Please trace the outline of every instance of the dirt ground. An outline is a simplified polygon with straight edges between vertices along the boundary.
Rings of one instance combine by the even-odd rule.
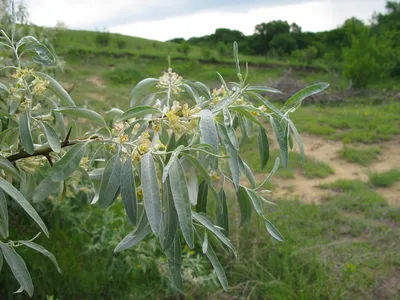
[[[301,134],[302,139],[307,158],[313,158],[328,163],[336,172],[324,179],[310,179],[303,176],[300,167],[296,171],[296,179],[289,179],[279,178],[279,184],[273,191],[274,197],[300,197],[303,201],[311,203],[318,203],[330,192],[317,187],[322,183],[328,183],[336,181],[338,179],[357,179],[367,181],[369,172],[374,171],[382,172],[395,168],[400,168],[400,136],[395,136],[389,141],[381,143],[377,146],[381,147],[381,153],[378,160],[374,162],[368,167],[364,167],[358,164],[348,162],[340,158],[338,152],[343,147],[343,143],[338,141],[327,141],[320,137],[308,134]],[[378,188],[377,192],[381,193],[390,205],[400,206],[400,182],[396,182],[391,188]],[[265,175],[259,175],[261,180]]]

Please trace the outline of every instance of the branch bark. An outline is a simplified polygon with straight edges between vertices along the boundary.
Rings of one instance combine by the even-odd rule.
[[[38,156],[43,156],[48,157],[51,152],[53,152],[53,151],[50,147],[46,147],[46,148],[39,149],[30,154],[23,150],[15,154],[14,154],[7,157],[5,158],[11,162],[14,162],[21,159]],[[82,139],[78,139],[74,140],[66,140],[61,143],[61,148],[63,148],[84,142],[84,140]],[[94,136],[90,138],[92,139],[96,139],[97,137],[98,136]]]

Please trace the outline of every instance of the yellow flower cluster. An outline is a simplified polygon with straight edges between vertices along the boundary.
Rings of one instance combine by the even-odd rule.
[[[172,68],[168,68],[168,72],[163,73],[165,74],[159,78],[159,82],[156,87],[163,89],[170,90],[172,94],[178,94],[182,91],[180,87],[182,83],[182,77],[177,74],[178,73],[172,72]]]
[[[17,68],[15,73],[11,75],[12,78],[17,79],[24,79],[28,77],[33,74],[34,69],[23,68],[25,69]]]
[[[190,109],[187,103],[182,106],[176,101],[174,101],[170,111],[166,113],[167,120],[169,121],[169,127],[175,131],[179,133],[184,133],[182,132],[194,130],[197,126],[197,120],[193,119],[189,119],[202,110],[197,106]],[[182,117],[179,117],[177,114],[180,110],[182,114]]]
[[[128,135],[124,134],[126,135],[121,135],[120,138],[120,143],[124,143],[128,141]]]
[[[216,172],[215,171],[211,173],[210,176],[212,180],[216,181],[220,179],[220,178]]]
[[[87,167],[88,157],[84,156],[86,157],[83,157],[80,163],[80,167],[81,167],[86,170],[87,170],[88,166]]]
[[[43,80],[38,77],[34,75],[35,77],[35,78],[32,82],[33,86],[34,85],[32,93],[41,96],[43,93],[47,88],[47,86],[51,83],[47,80]]]
[[[28,111],[31,103],[31,99],[27,98],[25,98],[25,101],[21,102],[19,106],[19,110],[22,111]]]
[[[219,89],[215,89],[213,90],[211,95],[213,99],[213,104],[215,105],[221,101],[222,99],[227,98],[229,92],[229,95],[231,95],[234,93],[231,91],[227,91],[226,90],[222,85]]]
[[[149,138],[150,136],[148,132],[143,132],[145,133],[142,133],[139,139],[138,150],[141,155],[145,154],[146,153],[150,150],[149,147],[150,149],[151,142]]]

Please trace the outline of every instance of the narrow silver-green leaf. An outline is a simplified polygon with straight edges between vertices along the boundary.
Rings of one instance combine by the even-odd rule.
[[[296,139],[299,146],[300,151],[302,160],[304,163],[305,159],[305,155],[304,148],[299,132],[298,133],[297,129],[291,120],[288,120],[288,123],[294,134]]]
[[[151,114],[158,114],[162,113],[157,109],[150,106],[136,106],[138,107],[134,107],[128,110],[121,115],[119,116],[118,120],[121,121],[128,120],[126,119],[136,118]]]
[[[19,172],[14,166],[11,162],[2,156],[0,154],[0,169],[3,169],[5,172],[10,174],[14,176],[20,180],[21,180],[21,176]]]
[[[276,138],[280,148],[280,154],[283,166],[286,168],[288,164],[288,144],[284,129],[283,128],[279,121],[271,116],[270,118],[270,122],[275,133]]]
[[[196,211],[200,213],[200,212],[207,213],[207,208],[208,190],[208,183],[204,179],[200,184],[199,186],[197,203],[196,207]]]
[[[158,79],[152,78],[148,78],[139,82],[134,88],[131,93],[132,95],[131,101],[130,102],[130,106],[134,108],[137,104],[138,100],[142,97],[147,94],[156,87],[159,81]]]
[[[178,217],[179,222],[181,230],[186,242],[191,249],[195,248],[194,247],[194,235],[192,219],[191,210],[191,205],[188,192],[187,187],[184,171],[179,160],[176,160],[172,165],[169,172],[169,179],[173,198]]]
[[[76,106],[74,102],[70,96],[60,84],[54,79],[50,76],[44,73],[38,72],[35,73],[38,75],[42,78],[49,81],[50,83],[48,87],[48,89],[52,91],[55,95],[59,97],[62,102],[67,106],[71,107],[75,107]]]
[[[164,250],[168,250],[171,246],[174,241],[177,232],[178,222],[178,216],[175,207],[172,194],[170,184],[168,179],[167,181],[163,183],[162,198],[162,204],[163,208],[162,213],[162,225],[159,236],[161,245]]]
[[[221,189],[218,194],[220,201],[222,205],[222,215],[220,221],[221,222],[217,222],[217,226],[218,226],[224,229],[224,231],[222,232],[227,238],[229,235],[229,223],[227,197],[225,192],[221,187]],[[218,217],[217,220],[218,221]]]
[[[48,198],[48,196],[55,192],[57,190],[59,186],[59,182],[54,182],[49,174],[48,176],[44,178],[36,188],[34,192],[33,193],[32,200],[35,204],[36,203],[43,201]]]
[[[181,250],[180,239],[178,234],[176,234],[173,240],[173,244],[172,245],[165,253],[168,259],[168,267],[171,279],[174,284],[178,289],[183,290],[183,284],[181,270]]]
[[[151,233],[151,229],[150,224],[149,224],[145,213],[143,213],[142,217],[137,227],[137,228],[128,234],[116,247],[114,251],[116,253],[133,247],[137,245],[138,244]]]
[[[252,188],[254,188],[256,187],[256,183],[254,175],[252,171],[248,165],[239,157],[238,156],[239,160],[239,164],[243,169],[244,173],[252,186]]]
[[[224,244],[230,249],[231,249],[235,256],[237,255],[236,251],[230,240],[216,227],[214,225],[208,218],[199,213],[192,211],[192,215],[194,220],[195,220],[201,224],[207,229],[211,232]]]
[[[40,217],[32,206],[15,187],[2,178],[0,178],[0,188],[7,194],[12,198],[23,208],[40,227],[47,237],[50,235],[46,226]]]
[[[263,214],[262,202],[261,201],[259,198],[259,197],[254,191],[244,188],[243,187],[243,191],[245,191],[248,195],[258,215],[262,216]]]
[[[4,261],[3,255],[0,247],[0,273],[1,273]]]
[[[149,152],[142,156],[141,167],[141,179],[143,194],[143,200],[146,213],[152,230],[155,235],[158,236],[160,231],[161,223],[161,207],[159,186],[158,179],[154,162],[152,155]]]
[[[0,84],[0,89],[6,91],[8,94],[9,92],[9,91],[7,87],[5,87],[7,86],[1,83]]]
[[[183,283],[181,271],[181,265],[179,264],[177,264],[172,261],[168,260],[168,269],[170,277],[176,288],[180,290],[183,290]]]
[[[267,230],[273,238],[274,238],[279,241],[284,242],[284,239],[282,235],[281,234],[271,222],[264,217],[264,223]]]
[[[196,102],[196,104],[200,104],[201,102],[198,94],[196,90],[191,87],[187,84],[183,84],[180,86],[188,95],[188,96]]]
[[[20,130],[20,135],[21,143],[25,151],[30,154],[33,154],[34,150],[34,146],[31,133],[30,123],[30,119],[27,111],[24,111],[20,113],[19,123],[20,122],[19,126]]]
[[[260,125],[258,135],[258,145],[260,158],[261,166],[262,170],[265,167],[268,162],[269,158],[269,145],[268,138],[266,132],[266,130],[262,127]]]
[[[237,74],[240,74],[240,66],[238,54],[238,45],[236,41],[233,44],[234,61],[235,61],[236,68]]]
[[[268,181],[277,170],[280,164],[280,160],[278,156],[275,161],[275,163],[272,170],[271,171],[264,181],[254,190],[256,190],[263,186],[264,184],[268,182]]]
[[[34,174],[30,173],[27,174],[23,173],[23,174],[20,187],[19,189],[21,193],[28,201],[32,200],[33,193],[36,189],[36,179]]]
[[[218,129],[220,133],[222,140],[223,143],[229,156],[228,158],[228,162],[231,172],[232,176],[232,180],[234,184],[236,192],[239,188],[240,173],[239,170],[239,162],[238,153],[234,146],[231,142],[228,135],[226,128],[222,125],[218,124]]]
[[[162,182],[166,182],[165,181],[168,175],[168,173],[172,165],[175,161],[183,149],[184,147],[184,145],[180,145],[174,150],[167,164],[164,168],[162,176]]]
[[[99,195],[99,199],[98,201],[100,208],[105,208],[109,206],[113,202],[118,191],[120,187],[121,173],[122,165],[121,160],[118,153],[108,161],[104,169],[101,181]]]
[[[243,116],[247,119],[259,125],[259,126],[263,126],[262,122],[257,119],[251,112],[252,111],[257,111],[258,109],[254,107],[250,106],[242,105],[240,106],[231,106],[230,109],[237,112]]]
[[[62,273],[60,268],[54,255],[50,252],[40,245],[36,243],[29,241],[20,240],[19,242],[24,245],[30,248],[39,252],[49,258],[51,261],[56,267],[58,272],[61,273]]]
[[[192,165],[196,167],[196,168],[200,173],[200,174],[203,178],[205,180],[208,182],[211,182],[212,180],[210,177],[210,176],[206,169],[202,166],[197,158],[185,152],[181,152],[182,156],[189,161]]]
[[[214,120],[214,117],[211,111],[207,109],[204,109],[199,113],[200,117],[200,130],[204,143],[206,143],[212,146],[217,154],[218,154],[218,150],[219,144],[218,136]]]
[[[138,204],[136,190],[136,186],[133,172],[132,163],[132,159],[130,158],[125,161],[125,162],[122,168],[121,173],[120,179],[121,189],[121,194],[126,213],[128,218],[135,226],[137,222]]]
[[[296,108],[300,106],[302,102],[305,98],[320,92],[324,90],[329,87],[329,83],[320,82],[307,87],[298,92],[292,96],[287,100],[285,104],[285,108]]]
[[[210,246],[209,242],[206,251],[206,255],[210,261],[216,273],[220,283],[224,290],[227,291],[228,289],[228,281],[224,270],[215,253],[211,245]]]
[[[190,170],[188,174],[187,187],[189,195],[190,203],[194,206],[196,206],[197,202],[197,198],[199,185],[197,176],[195,170],[195,168],[190,168]],[[182,161],[185,162],[185,160]]]
[[[86,150],[86,143],[80,143],[71,147],[69,151],[53,166],[51,170],[49,175],[53,181],[62,181],[71,175],[77,169],[80,164],[80,162],[84,155]]]
[[[240,187],[238,192],[237,193],[237,199],[239,203],[239,207],[241,214],[241,219],[240,226],[246,226],[250,223],[251,217],[251,206],[249,197],[243,187]]]
[[[8,213],[7,203],[7,199],[2,190],[0,190],[0,232],[1,236],[5,239],[8,237],[9,233]]]
[[[53,111],[76,117],[78,117],[86,119],[98,124],[102,126],[107,126],[105,121],[101,115],[94,111],[89,109],[84,108],[72,107],[62,107],[57,109]]]
[[[31,277],[24,261],[19,254],[15,252],[16,251],[7,245],[7,244],[0,242],[0,247],[4,257],[12,272],[14,276],[20,285],[22,287],[17,291],[22,292],[24,289],[28,293],[29,297],[33,297],[34,288]]]
[[[41,122],[38,124],[40,124],[46,136],[46,138],[50,147],[54,152],[59,153],[61,150],[61,143],[57,133],[56,132],[52,126],[46,122]]]
[[[282,92],[276,89],[270,87],[262,86],[248,86],[246,89],[247,91],[262,92],[277,93],[282,94]]]

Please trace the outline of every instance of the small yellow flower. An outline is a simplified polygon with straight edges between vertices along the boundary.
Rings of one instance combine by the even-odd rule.
[[[84,156],[86,157],[83,157],[80,163],[80,166],[85,169],[87,168],[88,157]]]
[[[123,122],[116,122],[114,125],[114,129],[117,131],[122,131],[124,129],[124,125]]]
[[[186,102],[183,106],[182,110],[182,114],[183,116],[188,118],[189,117],[191,116],[191,109],[190,111],[188,105]]]
[[[137,163],[141,161],[141,155],[136,151],[134,151],[132,155],[133,162],[136,162]]]
[[[252,115],[257,117],[259,114],[257,111],[251,111],[251,113]]]
[[[192,256],[193,256],[197,253],[196,252],[192,250],[188,253]]]
[[[141,135],[141,139],[148,139],[150,136],[151,135],[147,132],[143,132]]]
[[[123,143],[127,142],[128,140],[128,135],[121,135],[120,138],[120,142]]]
[[[139,153],[143,154],[148,152],[149,150],[149,148],[147,144],[142,144],[140,145],[139,145],[138,149]]]
[[[142,200],[143,198],[143,191],[141,187],[137,188],[137,194],[138,200]]]
[[[170,111],[166,113],[166,116],[168,120],[170,123],[170,127],[172,127],[178,123],[179,122],[179,118],[175,113],[174,111],[170,110]]]
[[[266,106],[262,105],[257,108],[263,112],[266,112],[267,110]]]
[[[210,176],[212,179],[212,180],[216,181],[220,179],[220,178],[216,172],[215,171],[211,173]]]
[[[50,82],[48,80],[44,80],[44,81],[39,78],[36,78],[34,81],[35,85],[33,89],[33,93],[39,95],[43,94],[43,93],[47,88]]]

